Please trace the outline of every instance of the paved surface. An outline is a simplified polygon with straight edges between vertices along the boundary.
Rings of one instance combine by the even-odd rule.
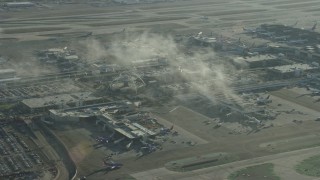
[[[237,32],[241,32],[243,26],[248,26],[268,22],[288,24],[292,24],[299,19],[299,26],[304,27],[312,27],[313,21],[317,20],[319,14],[315,7],[319,6],[320,2],[315,0],[306,0],[302,2],[295,0],[289,1],[285,0],[275,1],[255,0],[257,1],[239,0],[226,1],[216,0],[214,1],[203,0],[199,1],[188,1],[159,4],[154,4],[127,6],[106,7],[100,8],[87,5],[76,5],[52,6],[50,10],[46,9],[26,10],[27,13],[21,12],[0,12],[1,21],[3,32],[0,38],[17,38],[21,40],[45,39],[50,38],[52,34],[82,32],[91,32],[98,34],[121,32],[123,28],[127,28],[127,30],[152,29],[175,31],[187,31],[191,32],[200,30],[204,32],[210,32],[216,30],[223,30],[225,34]],[[201,19],[202,16],[208,16],[208,20]],[[24,30],[23,34],[21,31],[22,27]]]
[[[315,147],[317,148],[312,148],[294,151],[276,154],[247,160],[239,161],[218,166],[188,172],[182,173],[170,171],[164,168],[155,169],[143,172],[132,174],[133,177],[140,180],[144,180],[159,179],[168,180],[181,179],[185,180],[190,179],[201,179],[205,180],[220,179],[227,179],[230,173],[231,173],[245,167],[269,162],[275,164],[275,170],[276,174],[280,176],[284,180],[311,180],[320,179],[320,178],[314,178],[298,174],[294,170],[293,166],[300,161],[311,156],[319,154],[320,147]]]

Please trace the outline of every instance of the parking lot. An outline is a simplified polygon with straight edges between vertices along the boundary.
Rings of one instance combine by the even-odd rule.
[[[25,125],[20,122],[17,122],[13,120],[9,120],[7,124],[2,124],[0,128],[0,156],[1,154],[0,163],[0,176],[3,177],[13,178],[22,177],[28,177],[31,179],[41,178],[44,174],[45,170],[46,171],[50,172],[53,178],[57,173],[57,171],[54,167],[50,166],[52,162],[50,162],[46,155],[41,152],[42,147],[36,144],[30,137],[26,137],[26,133],[29,133],[25,129]]]

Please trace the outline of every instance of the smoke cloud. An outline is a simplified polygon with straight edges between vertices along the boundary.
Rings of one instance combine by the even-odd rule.
[[[212,48],[191,49],[181,44],[176,43],[171,36],[166,36],[145,32],[141,34],[126,34],[122,37],[108,44],[107,50],[102,43],[95,41],[87,44],[87,50],[88,54],[94,54],[93,58],[110,57],[118,64],[125,65],[128,67],[132,66],[131,62],[135,61],[151,59],[157,57],[161,57],[166,58],[169,64],[169,68],[175,70],[178,76],[182,77],[183,81],[192,84],[192,90],[197,92],[215,102],[219,96],[220,97],[236,100],[240,100],[238,96],[230,87],[233,81],[234,80],[227,75],[236,69],[233,66],[225,62],[217,56]]]
[[[102,43],[97,40],[91,38],[80,42],[80,49],[85,50],[84,52],[83,52],[79,50],[79,54],[81,54],[87,61],[91,61],[92,62],[105,59],[108,57],[108,52],[107,54],[106,47]]]
[[[2,38],[2,34],[3,30],[0,26],[0,38]],[[0,43],[0,47],[2,45],[1,41]]]

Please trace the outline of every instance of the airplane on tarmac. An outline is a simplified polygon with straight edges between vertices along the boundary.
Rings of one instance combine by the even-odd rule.
[[[245,34],[254,34],[260,32],[266,32],[260,28],[247,28],[243,27],[243,30]]]
[[[155,151],[156,151],[157,147],[153,144],[142,141],[140,142],[144,145],[141,147],[141,151],[142,150],[147,153],[151,153]]]
[[[284,25],[287,27],[295,27],[298,23],[298,22],[297,20],[294,24],[290,25]]]
[[[108,170],[115,170],[120,168],[124,165],[122,163],[118,163],[110,160],[111,161],[108,161],[104,160],[103,163],[107,171]]]
[[[296,21],[295,24],[294,24],[288,27],[295,27],[298,23],[298,21]]]
[[[306,88],[307,90],[312,92],[311,95],[314,96],[320,96],[320,90],[314,89],[310,89],[307,85]]]
[[[209,19],[208,16],[201,16],[200,19],[204,20],[208,20]]]
[[[115,132],[114,132],[109,136],[99,136],[95,138],[96,141],[100,143],[110,143],[110,140],[111,142],[114,138]]]
[[[317,21],[310,30],[313,31],[315,31],[317,27]]]
[[[257,98],[256,103],[258,105],[264,105],[272,102],[271,98],[270,100],[270,96],[269,94],[266,98],[260,97]]]
[[[85,35],[78,36],[81,37],[88,37],[93,35],[93,32],[89,32],[87,33],[83,34]]]
[[[303,44],[309,41],[305,39],[298,39],[296,40],[291,40],[287,41],[287,43],[292,44]]]
[[[317,26],[317,22],[315,22],[315,23],[310,29],[306,29],[305,30],[313,32],[316,30]],[[303,27],[300,29],[304,29]]]
[[[287,36],[282,36],[272,37],[272,39],[280,41],[285,41],[291,36],[285,35]]]
[[[273,32],[257,32],[257,35],[261,37],[263,37],[272,38],[275,33]]]

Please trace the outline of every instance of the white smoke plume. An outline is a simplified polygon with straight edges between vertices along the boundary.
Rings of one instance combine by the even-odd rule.
[[[0,27],[0,38],[2,38],[3,29]],[[2,45],[1,41],[0,43],[0,47]]]
[[[113,58],[118,64],[132,66],[132,61],[151,59],[155,57],[165,57],[169,62],[170,68],[176,70],[178,75],[182,77],[184,81],[188,82],[193,85],[194,89],[193,90],[205,96],[215,102],[217,97],[231,98],[234,100],[239,100],[238,96],[233,91],[230,86],[233,80],[227,75],[236,69],[233,66],[226,63],[218,57],[211,48],[192,51],[192,55],[187,55],[185,46],[176,43],[172,37],[145,32],[141,34],[126,34],[124,38],[119,39],[110,43],[107,49],[103,47],[103,44],[96,42],[87,45],[88,51],[89,53],[95,52],[95,56],[106,57],[108,56]]]
[[[93,39],[88,39],[84,41],[79,42],[82,50],[84,49],[85,51],[83,52],[79,51],[80,54],[83,53],[83,56],[89,61],[94,61],[101,60],[106,58],[108,54],[105,47],[102,43],[97,40]]]

